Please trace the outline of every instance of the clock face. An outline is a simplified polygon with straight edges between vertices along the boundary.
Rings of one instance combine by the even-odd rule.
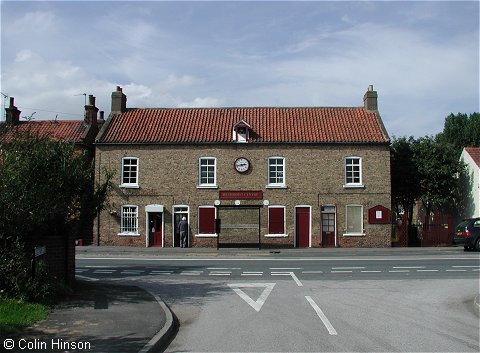
[[[249,161],[245,158],[242,157],[235,160],[234,166],[236,171],[240,173],[243,173],[249,170],[250,165]]]

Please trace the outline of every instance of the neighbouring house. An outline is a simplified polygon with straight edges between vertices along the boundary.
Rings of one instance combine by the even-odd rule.
[[[28,133],[35,136],[48,137],[53,140],[75,144],[77,151],[86,153],[93,163],[95,151],[94,144],[95,138],[103,122],[103,112],[100,113],[100,119],[97,119],[98,109],[95,105],[95,97],[89,95],[89,100],[85,108],[84,120],[32,120],[28,121],[20,119],[21,111],[15,106],[13,97],[10,98],[9,106],[5,108],[6,116],[6,122],[0,122],[0,144],[7,143],[18,133]],[[60,279],[64,279],[68,282],[73,281],[75,274],[74,270],[75,258],[75,241],[91,243],[93,238],[93,216],[81,217],[78,235],[70,234],[66,236],[52,236],[39,238],[26,239],[29,248],[46,246],[46,255],[50,273]],[[92,174],[92,185],[94,180]]]
[[[356,107],[248,107],[208,108],[127,108],[127,97],[119,86],[112,94],[111,112],[96,139],[96,178],[101,178],[101,170],[110,168],[117,171],[115,185],[108,198],[108,206],[97,218],[95,244],[104,245],[180,247],[179,221],[185,216],[189,224],[187,242],[190,247],[256,246],[269,247],[391,247],[390,208],[391,204],[390,157],[390,141],[377,108],[377,93],[371,85],[363,97],[364,105]]]
[[[473,202],[472,206],[467,210],[469,214],[463,215],[468,218],[471,217],[480,217],[480,147],[465,147],[462,152],[460,159],[462,161],[466,164],[469,178],[468,183],[468,189],[472,193],[469,195],[467,195],[469,200]]]

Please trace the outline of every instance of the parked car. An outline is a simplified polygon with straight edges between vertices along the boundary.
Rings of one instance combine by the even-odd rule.
[[[464,250],[475,250],[480,251],[480,218],[472,218],[470,219],[465,219],[460,223],[456,226],[455,230],[454,241],[455,244],[464,244]]]

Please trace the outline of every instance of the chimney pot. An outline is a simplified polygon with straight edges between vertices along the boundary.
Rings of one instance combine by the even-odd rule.
[[[95,106],[95,102],[96,98],[92,95],[89,95],[89,105],[91,106]]]
[[[21,111],[18,110],[14,105],[14,97],[10,97],[10,103],[9,107],[5,108],[6,116],[6,123],[10,125],[17,125],[19,122]]]
[[[368,111],[378,111],[378,105],[377,100],[378,96],[377,92],[373,90],[373,85],[369,85],[367,91],[364,95],[364,109]]]
[[[127,99],[126,95],[122,92],[122,88],[118,85],[117,88],[115,92],[112,92],[111,99],[111,113],[116,114],[125,112],[127,110],[126,105]]]

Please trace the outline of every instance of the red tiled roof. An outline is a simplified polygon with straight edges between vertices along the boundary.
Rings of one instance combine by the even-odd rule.
[[[49,121],[45,120],[43,121],[37,120],[39,121],[21,122],[17,125],[9,127],[4,123],[0,124],[0,132],[4,130],[4,134],[0,134],[0,140],[10,140],[13,136],[15,132],[26,132],[28,131],[32,134],[42,137],[47,136],[52,139],[58,141],[64,141],[76,143],[81,142],[88,127],[85,125],[83,120],[67,121]]]
[[[232,142],[232,131],[235,124],[244,119],[251,127],[250,142],[269,143],[389,143],[389,138],[380,119],[375,113],[366,111],[363,107],[345,108],[289,108],[280,107],[276,108],[176,108],[132,109],[120,114],[114,115],[104,127],[105,131],[99,135],[99,143],[154,143],[225,143]]]
[[[478,167],[480,167],[480,147],[465,147],[465,151],[469,154]]]

